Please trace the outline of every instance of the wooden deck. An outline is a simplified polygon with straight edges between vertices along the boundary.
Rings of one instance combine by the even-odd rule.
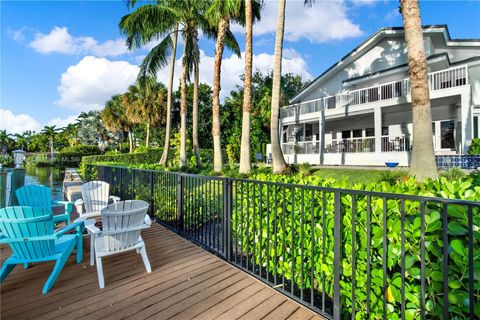
[[[105,289],[99,289],[97,279],[96,268],[89,265],[89,242],[87,237],[84,241],[84,261],[80,264],[75,264],[73,254],[51,291],[46,295],[41,295],[41,290],[53,267],[53,263],[36,264],[25,270],[18,265],[1,286],[1,319],[187,319],[322,319],[322,318],[260,282],[249,275],[157,224],[153,224],[151,228],[143,234],[153,272],[147,275],[141,257],[134,252],[104,258]],[[1,249],[2,263],[10,254],[10,249],[2,244]]]

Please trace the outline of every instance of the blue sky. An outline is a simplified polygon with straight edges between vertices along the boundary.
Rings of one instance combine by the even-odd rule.
[[[148,47],[132,52],[127,51],[118,28],[118,20],[129,11],[123,1],[1,1],[0,98],[0,129],[6,128],[9,132],[21,132],[28,129],[37,130],[47,124],[56,124],[62,126],[71,121],[82,111],[99,109],[110,95],[122,92],[135,78],[139,63],[147,52]],[[284,49],[284,71],[302,74],[306,78],[312,78],[321,73],[380,28],[386,26],[401,26],[402,22],[398,9],[398,1],[364,0],[349,1],[345,0],[324,1],[317,0],[312,8],[303,8],[303,1],[287,0],[286,31]],[[422,24],[448,24],[452,38],[480,38],[480,1],[421,1]],[[276,1],[266,1],[261,23],[254,26],[254,67],[266,72],[270,69],[273,51],[276,13]],[[226,96],[235,85],[240,83],[238,76],[243,73],[243,63],[226,50],[224,56],[222,86],[222,96]],[[201,82],[212,83],[214,42],[202,38]],[[238,26],[232,26],[242,50],[244,46],[243,30]],[[165,81],[167,74],[162,70],[159,74],[159,81]]]

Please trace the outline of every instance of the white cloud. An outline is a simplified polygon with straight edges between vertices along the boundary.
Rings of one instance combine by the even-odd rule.
[[[78,64],[71,66],[62,74],[58,91],[61,98],[56,102],[60,105],[79,112],[98,109],[102,108],[104,104],[112,95],[122,93],[135,81],[139,70],[137,66],[124,61],[111,61],[107,59],[90,56],[85,56]]]
[[[74,116],[69,116],[65,118],[59,118],[61,117],[54,118],[49,121],[47,125],[50,126],[54,125],[59,128],[62,128],[67,126],[68,124],[75,123],[76,119],[77,119],[77,115],[72,115]]]
[[[222,63],[221,86],[221,98],[222,100],[234,90],[236,85],[241,85],[240,75],[244,74],[244,54],[242,51],[242,58],[238,58],[236,55],[224,56]],[[307,63],[300,54],[293,49],[287,48],[284,51],[284,57],[282,67],[282,73],[289,73],[300,74],[306,79],[311,79],[312,77],[308,70]],[[214,56],[208,56],[201,49],[200,66],[200,82],[212,85],[214,60]],[[253,54],[253,69],[267,73],[272,70],[273,62],[273,55],[265,53]],[[181,59],[176,59],[174,83],[175,87],[178,88],[181,69]],[[168,69],[167,67],[159,71],[158,76],[158,80],[166,84],[168,80]]]
[[[10,109],[0,108],[0,130],[6,130],[7,132],[12,134],[21,133],[28,130],[35,131],[39,131],[42,127],[38,121],[37,121],[29,115],[25,114],[15,114]]]
[[[71,35],[68,31],[67,27],[55,27],[47,34],[37,33],[34,40],[30,42],[30,47],[34,48],[37,52],[44,54],[52,53],[73,54],[89,54],[101,57],[122,55],[128,53],[128,50],[123,39],[119,38],[115,40],[108,40],[102,43],[100,43],[92,37],[76,37]]]
[[[286,5],[285,40],[293,42],[306,39],[313,43],[320,43],[348,38],[356,37],[362,34],[362,32],[359,25],[352,22],[347,15],[348,11],[346,1],[315,1],[311,7],[304,6],[304,1],[287,1]],[[276,29],[277,11],[278,1],[265,1],[261,19],[253,28],[254,36],[258,36],[266,34],[274,33]],[[231,29],[235,32],[245,32],[241,26],[234,24]],[[375,0],[356,0],[360,4],[367,4]]]

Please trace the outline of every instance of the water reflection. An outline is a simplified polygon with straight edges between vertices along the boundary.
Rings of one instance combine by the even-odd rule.
[[[58,168],[42,167],[28,167],[26,170],[25,184],[45,185],[51,188],[52,192],[52,200],[63,200],[62,189],[63,179],[64,175],[64,171]]]

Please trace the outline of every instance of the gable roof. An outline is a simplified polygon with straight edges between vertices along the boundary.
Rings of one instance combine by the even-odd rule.
[[[291,99],[290,103],[295,103],[305,94],[312,89],[315,84],[319,82],[324,77],[330,74],[340,66],[343,66],[359,53],[365,51],[369,46],[373,46],[389,35],[394,35],[403,34],[405,28],[401,27],[384,27],[379,30],[352,50],[333,65],[317,77],[306,86],[304,90]],[[462,46],[480,46],[480,39],[452,39],[449,32],[447,25],[424,25],[422,28],[424,33],[439,33],[443,34],[445,44],[455,46],[457,45]]]

